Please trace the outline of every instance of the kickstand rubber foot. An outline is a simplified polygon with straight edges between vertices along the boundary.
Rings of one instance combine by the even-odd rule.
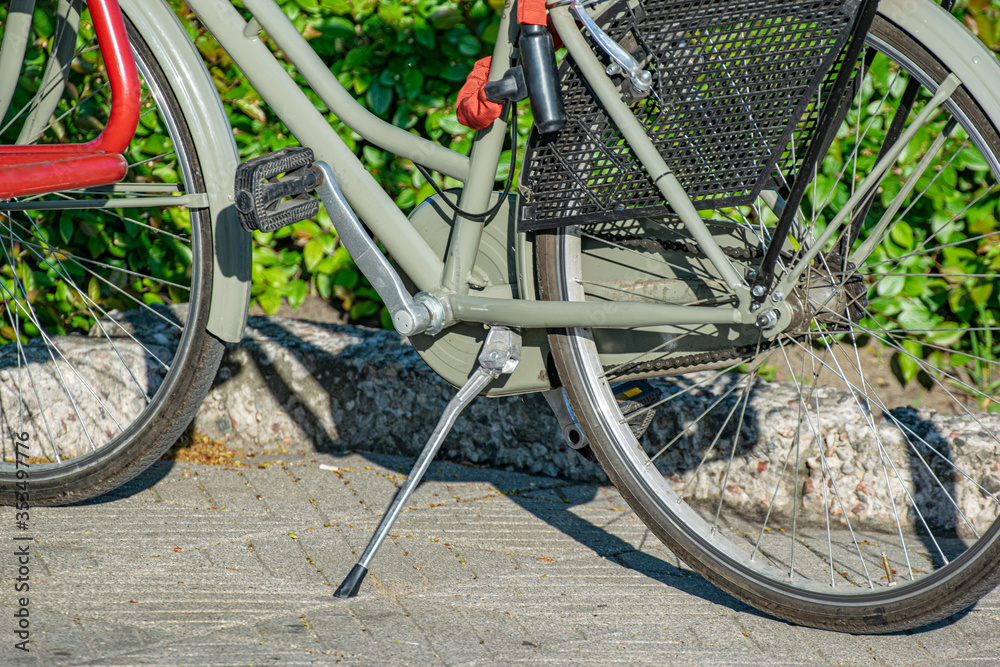
[[[334,597],[343,598],[351,598],[356,597],[363,581],[368,571],[366,567],[356,563],[352,569],[334,593]]]

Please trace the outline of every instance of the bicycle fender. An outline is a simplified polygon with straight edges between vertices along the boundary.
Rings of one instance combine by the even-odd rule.
[[[183,111],[196,146],[206,186],[211,217],[214,260],[212,293],[207,331],[224,341],[237,342],[242,339],[247,317],[251,283],[251,236],[240,226],[234,200],[233,184],[239,160],[237,149],[222,102],[200,55],[178,18],[164,0],[120,0],[121,9],[138,30],[156,56]]]
[[[997,117],[1000,112],[1000,64],[993,53],[959,21],[955,19],[939,5],[931,0],[882,0],[877,12],[924,44],[952,67],[953,72],[981,106],[989,117]]]

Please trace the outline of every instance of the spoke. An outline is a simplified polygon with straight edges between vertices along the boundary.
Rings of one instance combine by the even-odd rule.
[[[14,300],[16,308],[23,309],[26,315],[41,333],[46,350],[58,375],[62,387],[72,404],[74,411],[82,426],[92,449],[96,451],[96,446],[87,428],[86,423],[81,414],[75,398],[72,393],[52,352],[53,347],[34,311],[27,294],[16,271],[14,271],[14,283],[21,291],[24,296],[25,305],[21,305],[16,298],[16,294],[10,291],[2,281],[0,281],[0,288]],[[9,264],[13,267],[14,265],[4,246],[3,250]],[[39,409],[44,416],[44,409],[39,399]],[[28,368],[27,358],[24,365]],[[31,381],[34,387],[34,381],[31,377]],[[62,352],[57,349],[62,357]],[[20,335],[16,331],[14,335]]]
[[[859,324],[847,320],[847,322],[859,330],[875,337],[890,347],[914,360],[937,385],[951,397],[955,404],[959,406],[985,430],[988,430],[974,414],[939,380],[934,375],[939,373],[970,392],[994,403],[1000,405],[1000,401],[978,389],[971,386],[943,369],[932,367],[923,360],[917,357],[893,341],[890,332],[879,324],[880,329],[884,332],[884,336],[876,331]],[[1000,438],[993,434],[993,439],[1000,445]],[[869,318],[878,324],[877,320],[869,316]]]
[[[874,589],[874,585],[872,581],[869,573],[857,539],[854,533],[846,508],[844,504],[835,479],[829,466],[824,449],[820,440],[819,448],[822,466],[829,476],[833,491],[839,505],[853,542],[870,588]],[[806,417],[818,439],[818,428],[812,424],[812,417],[806,409]],[[817,396],[816,400],[817,410],[817,419],[819,415],[819,400]],[[829,524],[827,527],[828,535],[828,542],[830,539]],[[830,555],[832,569],[833,554],[831,550]],[[837,363],[831,352],[831,357],[835,363]],[[844,377],[842,371],[840,377]],[[828,344],[826,349],[830,350]]]
[[[131,170],[131,168],[155,161],[168,156],[175,155],[176,151],[169,151],[162,154],[149,158],[134,163],[130,163],[128,166]]]
[[[77,286],[56,254],[58,268],[43,257],[38,258],[51,268],[69,284],[73,286],[76,293],[83,300],[88,311],[114,350],[119,359],[134,382],[139,391],[145,399],[148,405],[150,398],[146,392],[114,342],[108,334],[103,324],[88,304],[92,303],[97,304]],[[142,345],[143,349],[155,358],[153,354]],[[33,226],[37,227],[34,220],[29,216]],[[97,307],[104,313],[103,308]],[[113,420],[115,415],[111,415]]]
[[[601,238],[589,233],[581,231],[580,235],[605,244],[640,256],[649,261],[672,267],[676,266],[676,264],[671,263],[651,253],[642,252],[638,250]],[[705,275],[709,275],[707,271],[703,271]],[[583,249],[582,253],[588,252]],[[689,269],[692,267],[684,267]]]
[[[904,440],[908,443],[909,447],[918,458],[959,514],[965,521],[978,539],[980,536],[978,532],[972,524],[966,517],[961,508],[953,498],[944,484],[933,470],[927,463],[923,456],[909,438],[904,436]],[[880,399],[874,388],[865,383],[863,374],[860,367],[853,369],[861,374],[862,385],[859,389],[867,402],[873,396],[881,409],[897,426],[902,431],[902,426],[898,419],[891,413]],[[867,386],[872,395],[870,396],[864,388]],[[836,362],[834,354],[834,361]]]
[[[865,265],[867,267],[879,266],[886,264],[893,264],[889,271],[898,266],[906,259],[921,255],[929,255],[941,249],[962,245],[1000,233],[996,231],[973,237],[965,238],[960,241],[938,245],[924,250],[924,246],[941,231],[964,214],[969,209],[997,188],[998,184],[994,184],[969,203],[960,211],[934,229],[913,251],[891,259]]]
[[[53,127],[57,123],[74,111],[80,108],[84,104],[102,91],[110,85],[110,82],[105,82],[83,99],[79,101],[76,105],[72,107],[56,118],[48,123],[41,131],[40,134],[42,134]]]
[[[106,214],[128,223],[134,224],[159,234],[170,236],[186,244],[190,244],[190,239],[168,231],[134,219],[128,218],[114,211],[102,206],[101,211]],[[50,194],[75,202],[80,200],[69,196],[61,192],[55,192]]]
[[[765,518],[750,556],[752,562],[759,548],[762,537],[766,531],[770,516],[789,462],[791,458],[793,450],[795,451],[795,480],[793,484],[793,516],[791,540],[792,550],[789,561],[790,565],[789,577],[791,577],[794,560],[795,528],[795,513],[797,509],[798,489],[798,475],[800,428],[796,427],[794,439],[787,452],[770,500]],[[783,344],[779,338],[778,343],[790,375],[794,379],[794,373]],[[802,418],[802,407],[799,403],[796,423],[801,426]],[[810,397],[807,401],[811,399],[811,393],[816,383],[812,383],[810,390]],[[803,375],[805,358],[803,356]]]
[[[895,226],[892,221],[905,199],[910,193],[929,166],[931,161],[942,148],[957,121],[953,117],[935,140],[908,178],[868,237],[856,251],[850,253],[849,260],[858,265],[863,264],[877,246],[881,244]],[[910,210],[922,197],[964,149],[969,142],[965,141],[933,177],[921,192],[912,200],[910,205],[896,220],[902,220]]]
[[[911,494],[907,488],[902,476],[899,472],[891,458],[885,450],[880,437],[874,423],[870,418],[869,412],[861,408],[862,415],[865,419],[869,429],[872,433],[876,440],[877,445],[880,449],[880,457],[883,453],[888,460],[907,497],[921,522],[924,526],[939,552],[946,565],[948,560],[938,544]],[[804,353],[812,355],[812,352],[794,340],[794,338],[789,337],[787,338],[805,352]],[[834,369],[823,361],[819,359],[819,363],[836,374],[838,371]],[[846,378],[841,375],[840,378],[849,386],[853,386]],[[854,399],[857,402],[856,396]]]
[[[695,328],[680,335],[670,339],[645,352],[643,352],[622,363],[602,372],[598,377],[599,379],[608,377],[620,370],[636,364],[640,358],[641,359],[647,355],[662,350],[666,351],[657,357],[648,361],[653,362],[665,358],[676,346],[679,341],[686,337],[695,333],[701,328],[708,325],[695,325]]]
[[[107,407],[90,384],[79,372],[73,364],[65,355],[48,334],[44,330],[41,322],[32,308],[30,313],[32,314],[31,321],[39,330],[47,349],[54,350],[59,356],[70,368],[83,384],[85,388],[89,391],[117,425],[121,431],[125,430],[118,421],[111,410]],[[68,384],[66,384],[55,358],[53,356],[52,360],[55,368],[68,391]],[[25,292],[25,302],[31,307]],[[70,397],[74,402],[75,407],[75,400],[70,393]],[[92,438],[91,440],[92,447],[94,444]],[[22,293],[24,293],[23,286],[22,287]],[[6,290],[5,285],[2,289]],[[24,312],[27,316],[28,311]]]
[[[96,38],[96,35],[90,38],[85,44],[83,49],[74,54],[73,58],[68,59],[59,72],[59,77],[55,79],[49,84],[49,88],[44,91],[36,93],[31,103],[22,108],[12,119],[0,129],[0,134],[5,132],[26,113],[33,111],[47,94],[55,90],[59,80],[75,59],[87,53],[98,50],[99,46],[95,45],[91,46]],[[79,107],[85,100],[80,100],[73,108]],[[41,133],[50,128],[52,124],[50,124],[43,129]]]
[[[130,299],[143,308],[154,314],[178,330],[184,330],[182,327],[154,309],[140,299],[106,279],[105,277],[83,265],[78,265],[82,269],[107,285]],[[12,233],[12,237],[27,245],[31,245],[31,243],[20,237]],[[32,231],[22,225],[17,225],[22,229],[30,234]],[[55,253],[61,252],[58,248],[48,248]]]
[[[740,361],[732,365],[719,371],[710,378],[705,378],[687,387],[686,388],[648,406],[629,413],[628,420],[630,421],[640,415],[682,395],[716,379],[722,375],[731,371],[742,365],[743,361]],[[733,391],[732,388],[727,391],[727,395]],[[624,419],[619,423],[626,423]],[[718,403],[717,401],[712,407]]]
[[[736,426],[732,447],[726,466],[715,517],[712,525],[711,534],[715,533],[727,487],[732,464],[740,437],[751,388],[754,384],[758,372],[763,364],[771,356],[769,355],[764,359],[760,360],[747,377],[742,398],[742,406],[739,420]],[[760,337],[758,337],[757,348],[755,359],[760,355]],[[697,470],[693,478],[697,476]],[[738,406],[740,401],[736,401]]]
[[[44,260],[43,251],[49,251],[57,258],[57,262],[62,263],[60,256],[79,266],[83,270],[94,273],[82,263],[94,265],[113,271],[133,276],[139,278],[153,280],[163,284],[173,286],[190,292],[190,287],[151,275],[140,273],[102,262],[81,257],[62,249],[31,242],[24,239],[19,239],[23,245],[36,250],[35,255]],[[65,278],[71,280],[67,271]]]
[[[7,289],[0,289],[0,297],[3,301],[8,318],[12,318],[11,321],[14,328],[18,362],[17,399],[19,410],[19,431],[24,432],[24,411],[25,405],[22,393],[22,381],[21,376],[22,358],[24,362],[23,367],[28,374],[45,430],[56,462],[61,462],[62,460],[52,434],[50,426],[46,417],[34,378],[27,360],[26,354],[20,340],[19,327],[19,308],[11,308],[7,295]],[[6,255],[6,246],[0,243],[3,248]]]
[[[662,448],[646,463],[646,468],[650,465],[670,447],[699,423],[723,401],[733,393],[739,386],[739,382],[734,382],[716,401],[699,415],[693,422],[683,429],[669,442]],[[633,419],[637,411],[628,414],[628,419]],[[731,417],[732,412],[738,404],[738,401],[729,414]],[[623,419],[619,422],[623,424],[628,420]],[[669,398],[674,398],[680,394],[674,394]],[[721,431],[717,434],[716,439],[721,435]],[[728,423],[728,416],[725,422]]]
[[[692,475],[691,478],[683,488],[677,498],[677,502],[680,503],[690,487],[696,480],[699,473],[721,437],[736,410],[741,404],[741,400],[737,400],[729,411],[725,419]],[[724,398],[730,395],[739,385],[739,381],[736,381],[728,392],[722,397]],[[673,441],[657,454],[658,457]],[[723,488],[720,494],[720,502],[725,490]],[[711,532],[714,534],[715,529],[714,524]],[[652,461],[652,458],[646,465],[648,466]],[[713,406],[717,405],[719,400]]]

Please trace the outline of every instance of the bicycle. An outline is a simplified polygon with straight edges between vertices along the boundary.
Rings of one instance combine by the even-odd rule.
[[[244,184],[247,194],[290,183],[284,197],[311,179],[357,259],[424,360],[461,390],[430,441],[440,443],[462,406],[476,396],[546,391],[571,449],[595,457],[644,523],[689,565],[729,594],[774,616],[804,625],[851,632],[894,632],[942,619],[978,601],[1000,578],[996,417],[987,413],[994,362],[994,207],[1000,163],[1000,63],[945,10],[928,0],[827,3],[686,3],[684,16],[669,2],[556,2],[549,12],[568,53],[558,73],[568,121],[561,132],[531,134],[517,194],[493,192],[506,130],[504,116],[479,133],[467,158],[376,119],[353,100],[273,1],[244,0],[245,14],[223,0],[186,1],[316,162],[301,152],[262,161]],[[239,161],[217,91],[188,35],[163,2],[119,0],[139,75],[137,134],[121,151],[130,159],[124,181],[4,201],[0,400],[5,430],[29,433],[32,503],[58,504],[90,498],[122,484],[156,461],[189,422],[214,377],[224,345],[243,336],[252,260],[240,213],[267,215],[315,205],[300,198],[267,210],[233,194]],[[0,100],[20,105],[0,131],[4,145],[93,140],[102,128],[80,122],[110,108],[105,85],[80,91],[71,72],[100,69],[90,25],[74,0],[59,0],[49,66],[37,91],[17,91],[26,42],[34,1],[13,1],[0,53]],[[258,36],[263,28],[337,116],[369,141],[466,184],[460,194],[439,194],[405,217],[285,72]],[[938,434],[939,417],[892,403],[875,362],[926,382],[967,430]],[[783,367],[788,401],[765,416],[794,424],[778,440],[756,442],[752,398],[768,359]],[[489,78],[495,82],[508,72],[515,25],[507,12],[502,19]],[[665,443],[642,438],[657,407],[681,406],[674,439]],[[435,451],[429,445],[372,543],[376,547]],[[17,449],[4,440],[0,501],[13,502]],[[408,283],[385,261],[358,219],[386,246]],[[946,314],[964,310],[977,315],[977,326],[960,328]],[[168,130],[172,146],[145,142],[155,127]],[[767,501],[753,503],[740,484],[760,484]],[[46,290],[71,296],[62,310],[45,300]],[[355,594],[368,561],[341,588]],[[850,457],[850,444],[869,447],[870,461]],[[865,342],[884,343],[888,359]]]

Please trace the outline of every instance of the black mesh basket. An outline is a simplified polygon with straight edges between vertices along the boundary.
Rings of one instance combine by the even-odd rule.
[[[699,210],[751,203],[763,188],[797,174],[805,147],[814,135],[817,115],[834,80],[860,4],[858,0],[813,1],[795,0],[655,0],[639,3],[618,2],[596,19],[599,26],[653,73],[655,96],[637,97],[628,80],[619,76],[622,92],[665,160]],[[544,136],[531,132],[520,178],[521,231],[669,214],[670,209],[567,55],[559,70],[568,122],[559,133]],[[608,63],[602,51],[594,51]]]

